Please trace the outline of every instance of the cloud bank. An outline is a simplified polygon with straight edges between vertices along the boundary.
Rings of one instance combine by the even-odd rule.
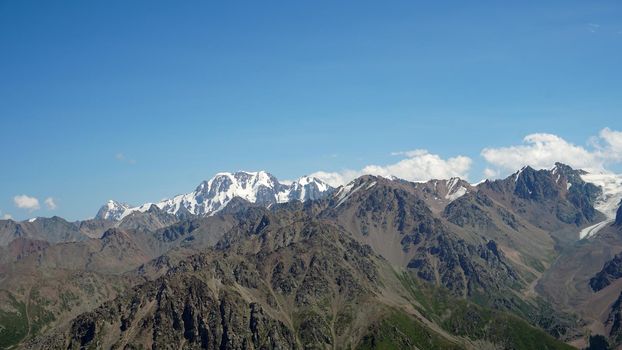
[[[622,132],[605,128],[583,146],[574,144],[557,135],[548,133],[534,133],[523,137],[522,144],[493,148],[485,148],[480,152],[487,165],[483,171],[484,178],[497,178],[508,174],[528,165],[536,169],[552,168],[557,161],[578,169],[582,169],[592,172],[609,172],[607,165],[622,162]],[[414,150],[390,153],[394,156],[403,157],[398,162],[386,165],[368,165],[359,170],[347,169],[335,172],[319,171],[309,175],[324,181],[332,186],[341,186],[362,175],[374,175],[386,177],[393,176],[410,181],[426,181],[432,179],[447,179],[453,177],[467,179],[473,162],[470,157],[461,155],[445,159],[426,150]]]
[[[494,177],[506,171],[513,171],[527,165],[537,169],[550,168],[557,162],[561,162],[575,168],[593,172],[607,172],[607,164],[616,163],[622,161],[622,132],[605,128],[600,131],[599,136],[591,138],[588,148],[573,144],[554,134],[536,133],[525,136],[521,145],[496,148],[485,148],[480,155],[492,166],[485,170],[485,177]]]
[[[398,155],[405,158],[393,164],[385,165],[368,165],[359,170],[354,170],[348,169],[336,172],[331,172],[319,171],[309,175],[324,181],[332,186],[339,186],[345,184],[359,176],[366,175],[374,175],[386,177],[393,176],[410,181],[426,181],[432,179],[444,179],[454,177],[468,178],[468,172],[472,164],[471,158],[464,156],[458,156],[446,159],[441,158],[439,155],[433,154],[425,150],[415,150],[403,152],[395,152],[391,155]]]

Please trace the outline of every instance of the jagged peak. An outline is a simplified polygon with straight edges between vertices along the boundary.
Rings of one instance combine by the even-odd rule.
[[[130,207],[130,205],[125,203],[116,201],[111,199],[110,199],[106,202],[105,206],[112,209],[112,208],[121,207]]]
[[[529,172],[535,171],[531,166],[527,165],[526,165],[522,167],[518,171],[513,174],[514,178],[514,181],[517,182],[524,172],[530,173]]]
[[[100,208],[95,217],[96,219],[113,220],[117,220],[119,216],[123,214],[130,206],[127,204],[113,200],[109,200]]]
[[[300,185],[304,185],[313,183],[320,184],[328,186],[328,184],[322,180],[316,177],[308,175],[304,175],[295,180],[296,181],[291,182],[291,185],[297,184]]]
[[[554,170],[563,169],[567,169],[574,170],[572,167],[564,163],[559,162],[555,162],[554,165],[551,170],[556,171]]]
[[[214,177],[225,176],[248,175],[251,176],[273,176],[272,174],[268,172],[263,170],[255,171],[237,170],[239,171],[231,172],[219,172],[214,175]]]
[[[120,220],[133,212],[144,212],[150,209],[152,205],[156,205],[158,209],[170,214],[181,215],[210,215],[222,209],[234,198],[238,197],[253,203],[267,205],[295,200],[304,201],[317,199],[334,190],[331,186],[319,179],[311,176],[304,176],[289,184],[282,183],[271,173],[264,171],[238,171],[236,172],[220,172],[210,179],[202,181],[193,192],[178,195],[169,199],[165,199],[157,203],[146,203],[139,207],[125,206],[118,202],[110,201],[98,213],[99,218]]]
[[[474,188],[473,186],[465,180],[459,177],[452,177],[448,179],[434,179],[418,182],[410,181],[395,177],[390,177],[366,174],[358,177],[352,180],[346,184],[338,187],[333,196],[336,201],[336,206],[342,205],[347,199],[351,197],[354,193],[371,189],[377,187],[376,185],[400,186],[407,185],[412,185],[425,191],[434,191],[438,196],[450,202],[464,195]]]

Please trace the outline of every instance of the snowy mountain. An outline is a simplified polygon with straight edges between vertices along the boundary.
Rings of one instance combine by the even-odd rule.
[[[96,219],[113,220],[117,220],[124,216],[124,213],[131,207],[127,204],[118,202],[113,200],[109,200],[105,205],[101,207],[96,215]]]
[[[280,182],[272,175],[264,171],[254,172],[241,171],[233,173],[225,172],[216,174],[212,179],[203,182],[192,192],[176,196],[157,203],[148,203],[135,207],[111,200],[106,203],[98,212],[96,218],[100,219],[119,220],[134,212],[145,212],[154,204],[163,211],[180,216],[187,214],[205,216],[215,213],[225,207],[233,198],[238,197],[253,203],[265,205],[288,202],[296,200],[303,201],[319,199],[335,190],[331,187],[317,178],[305,176],[291,183],[286,184]]]
[[[586,228],[580,232],[580,238],[587,238],[593,236],[599,231],[608,225],[614,222],[619,207],[622,200],[622,175],[609,173],[584,173],[581,177],[584,181],[600,187],[602,191],[601,195],[597,199],[594,204],[595,209],[599,211],[605,215],[605,219],[602,221]]]

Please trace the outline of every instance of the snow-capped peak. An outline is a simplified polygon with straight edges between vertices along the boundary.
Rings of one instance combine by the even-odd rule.
[[[320,199],[329,192],[330,192],[334,189],[324,182],[314,177],[304,176],[293,182],[289,185],[284,185],[285,189],[278,194],[279,202],[286,202],[294,200],[303,201]]]
[[[130,207],[128,204],[118,202],[113,200],[109,200],[104,206],[102,206],[96,215],[96,219],[113,220],[119,220]]]
[[[217,173],[214,177],[199,184],[193,192],[176,196],[153,204],[162,210],[175,215],[188,214],[205,216],[213,214],[225,207],[235,197],[244,199],[250,202],[268,206],[272,204],[287,202],[295,200],[303,201],[319,199],[333,191],[332,187],[314,177],[303,176],[290,184],[282,184],[277,178],[265,171],[252,172],[244,171],[239,171],[234,173],[226,172]],[[114,201],[110,201],[101,208],[97,218],[120,220],[133,212],[142,212],[147,211],[153,203],[148,203],[138,207],[130,207]]]

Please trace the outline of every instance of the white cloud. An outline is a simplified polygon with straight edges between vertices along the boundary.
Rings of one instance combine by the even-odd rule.
[[[310,174],[310,176],[315,177],[325,182],[334,187],[340,186],[347,183],[353,179],[359,176],[363,175],[363,173],[359,171],[349,170],[345,170],[338,172],[330,172],[320,171]]]
[[[37,198],[28,196],[29,195],[18,195],[13,198],[15,204],[17,208],[30,210],[29,211],[31,212],[40,209],[40,206],[39,201]]]
[[[525,137],[522,145],[496,148],[486,148],[480,153],[488,163],[499,169],[513,171],[527,165],[537,169],[550,168],[558,161],[574,168],[597,172],[607,171],[605,167],[607,163],[622,161],[622,132],[605,128],[600,132],[598,137],[592,139],[590,149],[573,144],[556,135],[543,133],[530,134]],[[494,170],[488,168],[485,172],[485,176],[494,175]]]
[[[499,172],[500,171],[489,168],[486,168],[484,171],[484,177],[487,178],[494,178],[499,176]]]
[[[468,178],[468,172],[473,161],[468,157],[464,156],[458,156],[446,159],[442,159],[439,155],[429,153],[427,150],[414,150],[403,152],[395,152],[391,155],[400,155],[406,157],[396,163],[382,166],[378,165],[369,165],[359,170],[353,170],[349,169],[337,172],[331,172],[319,171],[310,175],[320,179],[333,186],[338,186],[346,183],[359,176],[368,174],[386,177],[395,176],[399,178],[411,181],[424,181],[432,179],[443,179],[454,177]]]
[[[3,220],[9,220],[13,218],[10,214],[4,214],[2,217]]]
[[[622,131],[615,131],[608,128],[603,128],[599,134],[599,138],[593,138],[592,142],[594,146],[598,151],[599,156],[603,159],[608,162],[617,162],[622,161]]]
[[[44,202],[48,209],[50,210],[54,210],[57,208],[57,204],[55,202],[54,198],[50,197],[47,197]]]
[[[125,163],[132,165],[136,164],[136,160],[129,158],[123,153],[117,153],[114,158],[120,162]]]

